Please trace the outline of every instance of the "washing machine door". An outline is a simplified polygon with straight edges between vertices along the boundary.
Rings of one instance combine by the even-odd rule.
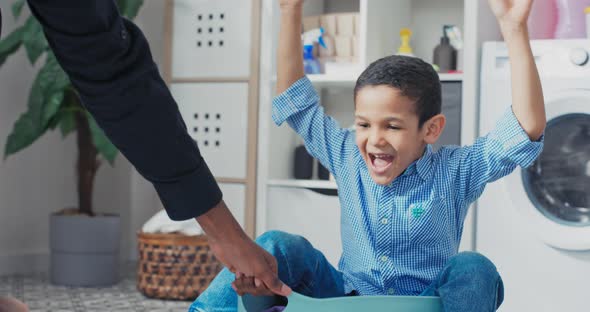
[[[525,218],[523,226],[531,226],[534,232],[546,243],[557,248],[569,250],[590,250],[590,90],[576,89],[563,91],[546,97],[547,126],[545,132],[545,142],[543,151],[533,165],[525,169],[518,169],[506,179],[506,187],[517,207]]]

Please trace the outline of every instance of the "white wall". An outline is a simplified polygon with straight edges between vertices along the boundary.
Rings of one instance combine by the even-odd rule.
[[[14,273],[46,270],[48,263],[48,216],[59,209],[77,204],[74,170],[76,155],[74,134],[63,141],[59,132],[47,134],[30,147],[0,163],[0,275]],[[96,180],[94,201],[95,209],[99,212],[121,213],[122,221],[122,233],[121,252],[124,259],[133,256],[135,248],[135,232],[148,217],[157,209],[153,187],[136,174],[124,157],[118,156],[114,169],[105,164],[99,171]],[[28,93],[37,69],[31,67],[22,48],[19,52],[8,60],[0,69],[0,146],[3,150],[8,135],[11,131],[15,120],[25,111]],[[159,63],[162,57],[163,15],[164,1],[153,1],[146,1],[137,21],[150,42],[155,61]],[[4,14],[3,29],[3,37],[15,28],[8,1],[1,1],[0,6]]]

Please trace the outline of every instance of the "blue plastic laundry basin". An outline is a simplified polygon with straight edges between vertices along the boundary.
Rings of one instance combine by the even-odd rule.
[[[312,298],[293,292],[288,298],[288,303],[284,312],[334,312],[332,311],[345,312],[371,311],[380,312],[443,312],[441,301],[439,297],[419,296],[354,296],[319,299]],[[238,312],[262,312],[272,307],[277,304],[277,297],[254,296],[247,295],[240,297],[238,304]]]

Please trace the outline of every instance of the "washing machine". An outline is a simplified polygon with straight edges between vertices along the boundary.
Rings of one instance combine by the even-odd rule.
[[[564,312],[569,311],[590,311],[590,58],[590,40],[540,40],[531,42],[533,53],[541,79],[545,101],[547,121],[544,150],[533,165],[525,169],[519,167],[509,175],[487,186],[477,203],[476,224],[476,250],[489,257],[496,265],[505,283],[505,300],[499,311],[517,312],[530,311]],[[483,45],[479,118],[480,135],[484,135],[493,129],[500,116],[511,104],[510,68],[506,45],[502,42],[488,42]]]

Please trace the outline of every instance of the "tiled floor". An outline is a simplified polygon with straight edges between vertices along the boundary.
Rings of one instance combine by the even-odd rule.
[[[134,274],[130,273],[122,279],[120,283],[112,287],[106,288],[75,288],[51,285],[47,274],[43,274],[8,276],[0,276],[0,296],[10,295],[24,302],[28,305],[31,312],[83,312],[114,311],[121,312],[125,311],[140,312],[146,311],[165,312],[188,311],[191,302],[181,301],[165,301],[148,299],[136,290],[136,282]]]

